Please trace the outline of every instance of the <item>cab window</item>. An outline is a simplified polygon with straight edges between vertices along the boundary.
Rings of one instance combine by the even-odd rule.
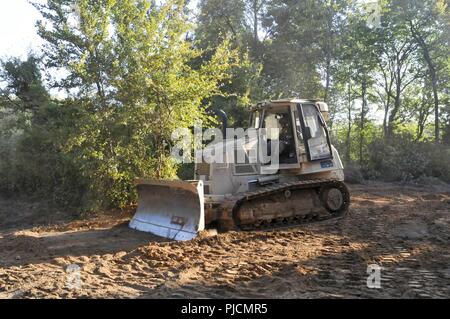
[[[332,157],[330,145],[325,123],[319,111],[315,105],[311,104],[302,104],[302,111],[305,128],[304,133],[308,133],[304,137],[308,146],[311,161],[312,160],[317,160],[324,159]]]

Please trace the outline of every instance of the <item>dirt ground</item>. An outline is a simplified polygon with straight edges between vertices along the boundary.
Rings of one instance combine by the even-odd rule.
[[[352,204],[348,216],[338,220],[331,220],[299,227],[274,231],[246,232],[232,232],[201,238],[188,242],[172,242],[147,234],[128,229],[127,224],[132,212],[100,214],[83,221],[66,221],[70,216],[55,214],[50,219],[31,205],[4,199],[0,201],[0,298],[256,298],[450,298],[450,189],[438,189],[379,183],[372,184],[351,186]],[[367,288],[368,268],[372,263],[381,266],[381,288]]]

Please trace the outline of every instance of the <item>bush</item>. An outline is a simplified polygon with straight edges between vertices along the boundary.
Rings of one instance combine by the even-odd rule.
[[[450,182],[450,149],[442,145],[436,145],[430,142],[416,142],[409,134],[393,136],[390,140],[378,139],[369,144],[369,157],[366,165],[363,169],[363,173],[366,178],[375,179],[381,179],[387,181],[408,181],[416,179],[422,176],[436,177],[446,182]]]
[[[345,182],[352,184],[360,184],[364,182],[364,178],[361,172],[361,170],[355,165],[353,164],[349,164],[345,166],[344,171],[345,178]]]
[[[23,195],[47,199],[56,206],[61,208],[78,207],[84,192],[84,187],[78,171],[69,157],[59,150],[48,137],[46,132],[35,130],[28,130],[23,133],[18,133],[8,137],[2,135],[1,140],[0,183],[0,191],[5,194],[10,195]]]

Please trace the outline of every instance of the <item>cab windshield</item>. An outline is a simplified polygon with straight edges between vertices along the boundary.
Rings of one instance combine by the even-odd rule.
[[[302,107],[304,121],[305,125],[309,132],[309,136],[307,141],[309,149],[311,160],[317,160],[329,158],[332,156],[327,133],[326,129],[326,125],[318,110],[316,106],[311,104],[304,104]]]

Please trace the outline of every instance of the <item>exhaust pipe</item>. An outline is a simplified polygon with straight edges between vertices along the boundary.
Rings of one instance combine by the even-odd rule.
[[[222,124],[222,128],[223,138],[225,141],[226,137],[226,131],[228,124],[228,117],[226,113],[222,109],[216,112],[216,114],[221,118]]]

